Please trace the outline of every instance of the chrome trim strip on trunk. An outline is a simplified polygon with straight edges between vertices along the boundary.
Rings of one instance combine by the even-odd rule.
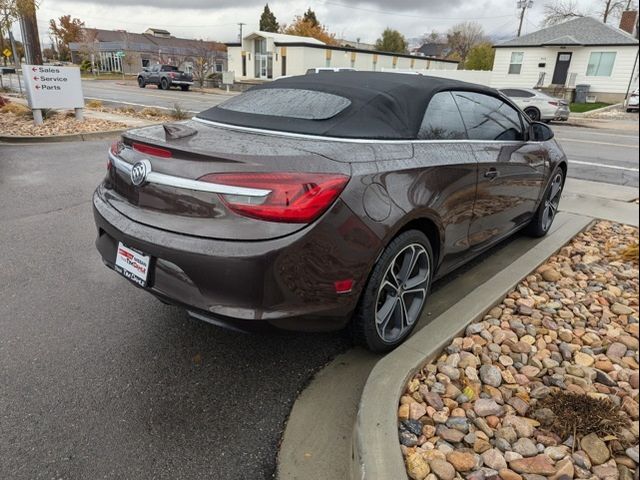
[[[154,184],[211,193],[245,196],[250,197],[263,197],[271,193],[271,190],[249,188],[212,183],[189,179],[151,171],[147,174],[146,183]],[[116,156],[111,152],[109,152],[109,158],[115,169],[130,175],[133,167],[133,165]]]

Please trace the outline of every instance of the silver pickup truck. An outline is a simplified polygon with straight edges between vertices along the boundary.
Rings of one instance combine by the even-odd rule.
[[[156,85],[161,89],[166,90],[174,86],[180,87],[183,91],[187,91],[193,84],[193,79],[192,75],[186,73],[171,65],[162,65],[158,64],[145,69],[138,74],[137,80],[139,88],[143,88],[147,85]]]

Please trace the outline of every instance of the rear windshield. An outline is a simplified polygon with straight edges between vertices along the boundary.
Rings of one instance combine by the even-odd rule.
[[[329,119],[341,112],[351,104],[350,100],[341,96],[318,91],[299,89],[275,88],[250,90],[241,95],[232,98],[219,105],[218,108],[235,112],[259,115],[264,115],[311,120],[324,120]]]
[[[162,65],[161,71],[178,71],[178,67],[174,66],[164,65],[163,67]]]

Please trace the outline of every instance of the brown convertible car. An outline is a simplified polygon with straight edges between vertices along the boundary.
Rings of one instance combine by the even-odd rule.
[[[521,228],[535,236],[545,235],[554,219],[567,171],[566,158],[546,124],[532,123],[514,104],[497,91],[477,85],[419,75],[367,72],[341,72],[286,78],[258,86],[184,122],[128,131],[110,149],[107,175],[93,196],[94,217],[98,228],[97,246],[105,264],[165,302],[183,306],[192,317],[245,330],[261,324],[296,330],[330,330],[351,325],[356,340],[374,351],[387,351],[402,342],[416,325],[427,300],[432,282]]]

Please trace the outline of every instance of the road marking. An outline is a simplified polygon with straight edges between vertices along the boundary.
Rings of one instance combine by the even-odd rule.
[[[576,160],[569,160],[569,164],[574,164],[590,166],[605,168],[617,170],[636,172],[636,173],[640,172],[638,168],[624,167],[620,166],[610,165],[599,163],[588,162]]]
[[[607,142],[592,141],[570,138],[565,138],[559,137],[558,140],[563,141],[569,142],[602,145],[627,148],[639,149],[639,145],[632,145],[615,143]]]

